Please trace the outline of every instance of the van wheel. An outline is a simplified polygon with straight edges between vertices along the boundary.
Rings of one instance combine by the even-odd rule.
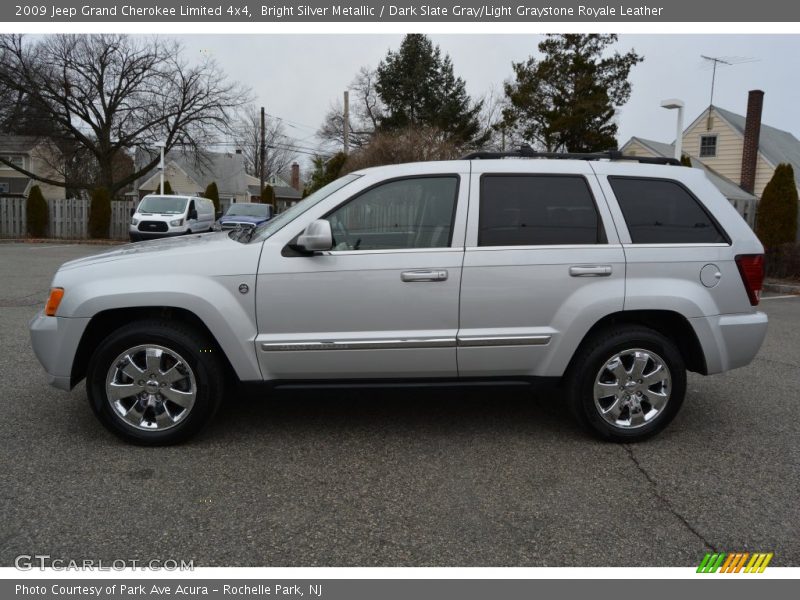
[[[182,442],[196,433],[211,420],[221,401],[223,393],[223,370],[213,344],[207,338],[188,326],[158,319],[133,322],[115,331],[100,344],[90,359],[87,376],[87,393],[91,407],[103,425],[113,433],[129,442],[141,445],[167,445]]]
[[[567,399],[570,409],[581,423],[599,437],[610,441],[629,442],[643,440],[661,431],[673,420],[683,402],[686,388],[686,371],[682,356],[671,340],[651,329],[639,326],[623,326],[598,332],[579,350],[566,376]]]

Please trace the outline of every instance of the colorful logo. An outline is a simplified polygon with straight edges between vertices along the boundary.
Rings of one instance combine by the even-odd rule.
[[[697,569],[696,573],[737,573],[741,572],[746,573],[763,573],[767,567],[774,555],[773,553],[753,553],[741,552],[739,553],[707,553],[701,562]]]

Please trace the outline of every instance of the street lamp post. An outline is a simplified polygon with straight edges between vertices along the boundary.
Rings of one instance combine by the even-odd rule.
[[[675,153],[674,157],[678,160],[681,160],[682,156],[683,115],[684,103],[681,99],[668,99],[661,102],[661,107],[668,109],[677,109],[677,120],[675,148]]]
[[[160,177],[160,195],[164,195],[164,165],[165,149],[166,143],[162,141],[155,143],[156,147],[160,148],[160,161],[159,165]]]

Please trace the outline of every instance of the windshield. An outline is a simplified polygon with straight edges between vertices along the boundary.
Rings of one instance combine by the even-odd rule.
[[[186,210],[187,199],[185,198],[170,196],[146,196],[140,204],[138,212],[143,213],[181,214]]]
[[[269,205],[265,204],[232,204],[225,214],[225,216],[239,216],[262,217],[268,216]]]
[[[332,194],[359,178],[362,175],[349,174],[334,181],[321,188],[293,206],[263,224],[259,225],[254,231],[251,237],[241,241],[250,242],[259,242],[265,240],[278,231],[284,226]]]

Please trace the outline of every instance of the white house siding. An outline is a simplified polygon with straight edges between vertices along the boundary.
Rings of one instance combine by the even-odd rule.
[[[46,156],[51,151],[44,146],[40,145],[25,152],[13,152],[7,153],[23,157],[22,168],[43,177],[54,180],[63,180],[63,176],[56,171],[52,166],[53,159]],[[31,180],[24,192],[26,197],[32,186],[38,185],[44,198],[48,200],[64,199],[66,195],[66,188],[34,180]],[[0,177],[28,180],[27,176],[3,164],[0,164]]]
[[[657,155],[648,148],[642,144],[637,140],[631,140],[621,149],[623,153],[635,156],[648,157],[656,157]]]
[[[195,196],[205,191],[199,184],[189,177],[183,170],[173,163],[167,163],[164,170],[164,176],[165,182],[169,182],[174,193],[178,194]],[[154,174],[139,187],[141,191],[146,193],[159,192],[160,182],[160,173],[156,170]]]
[[[712,127],[707,129],[708,108],[683,135],[683,148],[685,153],[697,157],[704,163],[717,172],[738,184],[741,180],[741,166],[744,138],[738,131],[732,127],[717,113],[712,113]],[[773,176],[774,168],[759,154],[757,161],[754,195],[760,198],[766,185]],[[702,136],[717,134],[717,157],[700,157],[700,141]]]

